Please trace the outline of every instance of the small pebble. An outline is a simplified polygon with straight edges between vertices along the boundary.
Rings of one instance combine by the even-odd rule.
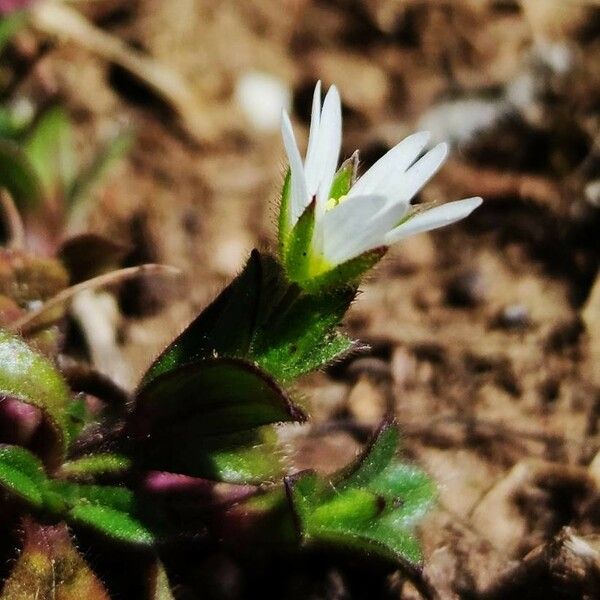
[[[279,131],[282,110],[289,110],[291,105],[291,92],[288,86],[280,79],[273,75],[258,71],[251,71],[242,75],[237,81],[235,91],[235,99],[244,115],[255,129],[267,133]]]
[[[450,280],[446,288],[446,300],[448,304],[458,307],[474,307],[483,303],[486,297],[487,288],[486,283],[482,275],[476,271],[468,271],[460,274]]]
[[[363,374],[352,389],[348,397],[348,407],[350,412],[354,418],[359,424],[368,425],[375,425],[381,422],[385,416],[386,410],[386,400],[384,395],[380,388],[370,380],[371,379]]]
[[[524,305],[520,304],[512,304],[503,308],[498,315],[496,319],[496,324],[500,327],[507,329],[523,329],[530,325],[530,316],[528,308]]]

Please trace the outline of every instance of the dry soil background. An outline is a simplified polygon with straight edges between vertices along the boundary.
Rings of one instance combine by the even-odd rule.
[[[273,214],[284,159],[278,135],[254,131],[233,100],[237,80],[250,69],[270,72],[285,82],[293,93],[294,117],[305,138],[310,96],[315,80],[338,84],[344,103],[344,155],[360,146],[365,167],[406,134],[421,126],[453,144],[452,159],[421,195],[421,201],[483,195],[485,205],[459,226],[410,239],[392,251],[367,284],[346,321],[353,335],[371,344],[371,351],[306,380],[301,388],[312,399],[312,424],[286,432],[298,467],[317,462],[325,472],[350,459],[386,412],[393,410],[404,433],[406,455],[429,471],[441,486],[438,505],[421,529],[426,558],[424,575],[441,598],[600,598],[600,545],[595,541],[600,519],[600,369],[600,284],[596,284],[600,195],[600,6],[595,1],[541,0],[247,0],[107,1],[77,3],[98,25],[185,77],[197,102],[200,135],[194,135],[174,112],[129,73],[74,43],[31,40],[43,49],[22,85],[39,99],[62,98],[75,118],[82,152],[118,123],[133,124],[138,140],[128,160],[109,180],[89,221],[92,229],[134,245],[129,262],[160,261],[182,268],[182,282],[147,282],[122,289],[119,333],[122,352],[136,366],[121,379],[132,382],[163,344],[236,273],[251,248],[270,245],[274,235]],[[360,595],[342,568],[321,572],[319,585],[282,584],[279,597],[287,598],[420,597],[413,587],[396,575]],[[221,556],[216,562],[229,586],[214,584],[208,598],[249,597],[250,584],[232,561]]]

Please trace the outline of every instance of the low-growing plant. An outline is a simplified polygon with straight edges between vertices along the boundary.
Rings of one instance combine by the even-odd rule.
[[[110,579],[104,572],[94,573],[77,549],[80,539],[98,542],[96,553],[145,549],[152,562],[146,573],[148,599],[173,598],[160,558],[164,550],[201,537],[248,554],[291,553],[310,547],[338,548],[392,562],[410,573],[423,559],[413,529],[435,498],[434,483],[419,469],[398,458],[399,432],[392,419],[384,421],[355,463],[326,478],[313,471],[293,472],[279,434],[280,424],[306,421],[309,411],[293,385],[303,376],[359,349],[338,327],[356,296],[361,277],[383,257],[389,245],[408,235],[440,226],[467,216],[481,201],[476,198],[434,207],[410,204],[411,199],[440,166],[447,151],[443,144],[421,156],[428,139],[424,133],[411,136],[392,149],[358,180],[356,157],[337,167],[341,144],[341,104],[336,89],[332,86],[321,106],[320,83],[315,91],[307,156],[301,160],[288,116],[283,117],[283,137],[290,164],[280,198],[279,239],[277,256],[254,250],[237,278],[152,362],[132,396],[117,395],[109,383],[80,379],[76,394],[59,368],[57,344],[44,356],[17,334],[38,335],[47,327],[49,317],[24,328],[7,319],[0,341],[0,445],[1,526],[8,532],[21,531],[21,551],[6,577],[2,600],[29,598],[109,598]]]

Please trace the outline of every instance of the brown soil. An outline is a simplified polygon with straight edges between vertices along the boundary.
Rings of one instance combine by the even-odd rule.
[[[186,275],[180,284],[148,282],[121,291],[123,353],[134,363],[130,384],[171,336],[237,272],[251,248],[273,243],[275,203],[284,160],[279,136],[253,132],[231,98],[237,76],[251,68],[278,74],[293,89],[296,120],[306,130],[310,92],[316,78],[339,86],[345,105],[344,155],[359,147],[366,166],[403,135],[426,123],[455,144],[453,158],[422,194],[423,201],[483,195],[485,205],[459,226],[410,239],[392,251],[367,284],[346,320],[352,335],[371,344],[370,352],[308,379],[300,387],[313,400],[312,424],[286,433],[296,448],[296,466],[318,463],[324,471],[347,462],[387,411],[393,410],[404,433],[406,455],[424,467],[439,483],[439,503],[420,530],[426,557],[424,575],[440,598],[599,598],[600,546],[594,539],[600,517],[600,371],[600,283],[596,284],[599,216],[593,183],[599,177],[598,130],[600,99],[600,8],[595,1],[537,0],[373,1],[297,0],[141,0],[118,3],[105,0],[86,9],[96,22],[186,77],[211,128],[199,139],[190,134],[168,107],[125,72],[72,43],[51,45],[22,85],[42,100],[54,93],[63,99],[76,119],[82,153],[117,121],[133,124],[139,133],[136,148],[100,194],[89,224],[93,230],[135,245],[129,262],[160,261],[180,267]],[[347,573],[332,566],[321,583],[298,597],[290,591],[280,597],[353,598]],[[245,597],[243,577],[227,559],[213,557],[203,568],[236,583],[208,592],[215,598]],[[369,597],[418,598],[417,590],[396,575]],[[481,131],[465,135],[483,114],[490,115]]]

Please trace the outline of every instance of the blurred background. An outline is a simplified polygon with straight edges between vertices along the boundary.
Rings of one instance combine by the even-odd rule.
[[[312,92],[316,80],[338,85],[343,102],[345,158],[359,147],[363,170],[407,134],[425,128],[452,145],[451,158],[418,200],[448,200],[481,194],[485,204],[468,219],[451,228],[411,238],[392,250],[370,279],[348,317],[347,328],[372,349],[303,382],[313,417],[310,425],[284,431],[298,469],[315,463],[325,472],[348,462],[387,411],[394,412],[404,433],[406,454],[430,472],[440,485],[439,505],[422,528],[427,575],[444,597],[472,597],[476,590],[494,589],[500,573],[568,527],[580,537],[598,532],[600,373],[600,285],[596,281],[600,251],[600,2],[593,0],[89,0],[40,1],[32,6],[32,26],[20,30],[3,56],[4,101],[15,110],[34,112],[58,102],[72,118],[76,153],[85,162],[117,131],[133,131],[132,145],[93,194],[93,204],[72,226],[99,233],[128,246],[125,265],[156,261],[180,267],[184,275],[178,280],[145,279],[124,285],[113,299],[87,299],[101,317],[87,328],[87,350],[99,357],[100,366],[130,388],[161,347],[237,273],[253,247],[273,247],[278,194],[285,166],[278,125],[282,108],[290,109],[301,147],[306,141]],[[243,598],[247,576],[223,555],[202,570],[210,598]],[[317,581],[295,574],[294,590],[281,597],[350,598],[346,574],[323,567]],[[564,595],[549,596],[541,575],[539,597],[581,598],[582,581],[593,575],[568,563]],[[373,597],[416,598],[418,592],[387,577]],[[44,247],[39,230],[31,244]]]

